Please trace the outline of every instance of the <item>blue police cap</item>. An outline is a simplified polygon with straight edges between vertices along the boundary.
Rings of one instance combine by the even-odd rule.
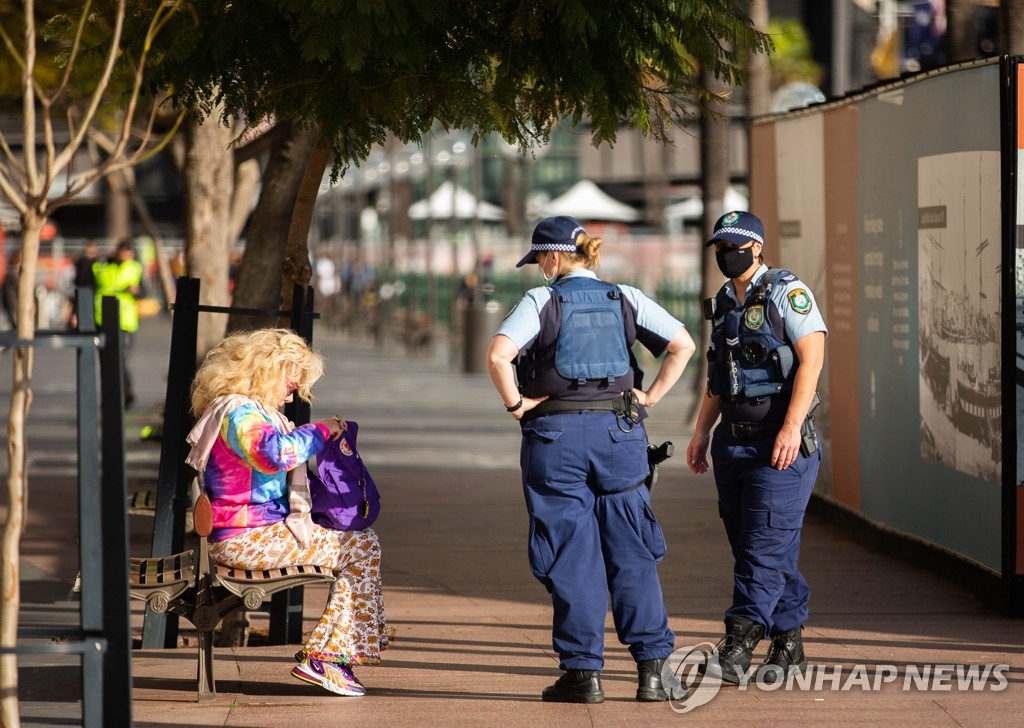
[[[536,263],[536,253],[542,251],[576,252],[578,235],[587,233],[579,221],[569,216],[557,216],[541,220],[537,225],[532,236],[531,250],[517,263],[516,268],[521,267],[526,264]]]
[[[760,219],[752,213],[743,211],[733,211],[725,214],[719,218],[715,224],[714,232],[710,240],[706,243],[705,247],[712,246],[718,239],[740,246],[744,245],[752,240],[764,246],[764,226]]]

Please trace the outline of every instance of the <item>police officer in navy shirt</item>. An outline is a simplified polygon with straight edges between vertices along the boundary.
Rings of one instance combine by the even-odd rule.
[[[709,246],[715,246],[717,263],[728,280],[716,297],[705,303],[705,317],[711,319],[712,335],[708,358],[708,387],[687,452],[688,466],[696,473],[707,473],[709,441],[719,499],[719,509],[735,559],[733,601],[725,616],[726,634],[704,668],[705,674],[738,684],[751,665],[753,650],[763,636],[772,639],[763,671],[765,681],[773,682],[807,669],[800,632],[807,617],[809,589],[798,568],[801,525],[821,458],[811,423],[806,422],[822,367],[827,330],[811,291],[789,271],[769,268],[760,261],[765,240],[762,222],[750,212],[729,212],[718,220]],[[712,439],[710,430],[721,417]]]
[[[542,693],[543,701],[597,703],[605,700],[599,673],[603,667],[604,631],[609,595],[617,634],[638,664],[637,701],[668,700],[670,687],[662,678],[664,663],[674,646],[656,566],[666,551],[663,533],[651,509],[650,494],[644,483],[648,474],[647,439],[642,420],[675,384],[696,347],[681,323],[635,287],[604,283],[591,271],[598,266],[602,238],[589,236],[577,219],[561,216],[541,220],[533,233],[531,249],[518,265],[537,263],[549,285],[531,289],[506,318],[488,348],[488,370],[509,414],[522,426],[521,462],[525,497],[530,518],[529,559],[533,573],[550,592],[553,605],[553,645],[565,673]],[[656,356],[665,355],[658,373],[646,391],[642,385],[643,375],[630,349],[637,340]]]

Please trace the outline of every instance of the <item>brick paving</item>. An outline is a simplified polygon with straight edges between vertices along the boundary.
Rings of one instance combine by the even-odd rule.
[[[855,541],[833,525],[809,515],[804,530],[801,566],[812,589],[811,615],[804,637],[817,682],[806,689],[725,688],[695,708],[708,690],[684,704],[636,704],[634,664],[608,621],[604,705],[544,705],[538,693],[559,674],[551,647],[549,597],[529,572],[526,554],[527,522],[518,471],[518,427],[503,411],[486,374],[461,374],[448,361],[457,361],[440,342],[426,358],[410,359],[395,347],[375,348],[365,341],[319,332],[317,344],[328,358],[327,378],[315,389],[314,419],[337,413],[360,422],[360,449],[383,494],[383,512],[376,526],[383,546],[385,599],[394,640],[381,665],[358,670],[369,691],[364,699],[339,698],[289,677],[295,646],[216,648],[217,701],[199,705],[195,698],[195,647],[133,652],[133,713],[138,726],[416,725],[591,726],[642,721],[646,725],[786,724],[790,725],[1017,726],[1024,708],[1024,622],[1000,616],[952,582]],[[53,350],[36,365],[35,402],[30,418],[30,517],[23,544],[21,638],[24,645],[74,636],[78,605],[68,597],[76,566],[73,431],[73,354]],[[652,441],[673,440],[679,453],[664,466],[652,499],[670,546],[660,570],[677,648],[717,641],[731,593],[731,558],[717,511],[712,476],[693,476],[683,463],[691,389],[682,383],[653,413],[648,428]],[[133,437],[140,427],[159,418],[170,331],[166,320],[146,319],[131,359],[140,403],[128,413],[130,489],[152,487],[160,448]],[[23,725],[74,725],[81,721],[80,670],[73,659],[34,655],[18,658]],[[1010,665],[986,690],[959,690],[954,666],[932,691],[920,689],[906,677],[933,665]],[[132,552],[142,556],[148,550],[152,521],[143,516],[130,517]],[[305,627],[311,629],[324,603],[326,588],[305,589]],[[10,393],[10,353],[0,354],[0,393]],[[266,621],[259,613],[252,617],[255,644]],[[140,634],[143,611],[133,602],[133,629]],[[182,639],[187,645],[195,634],[182,622]]]

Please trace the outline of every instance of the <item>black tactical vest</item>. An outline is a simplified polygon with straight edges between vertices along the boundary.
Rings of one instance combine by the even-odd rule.
[[[798,363],[792,346],[786,339],[781,315],[770,299],[774,286],[782,284],[782,279],[793,275],[785,269],[769,269],[748,293],[743,304],[738,304],[722,287],[715,299],[714,311],[710,318],[712,326],[711,344],[707,353],[709,393],[722,399],[724,421],[760,421],[766,419],[768,410],[778,409],[765,399],[790,392]]]

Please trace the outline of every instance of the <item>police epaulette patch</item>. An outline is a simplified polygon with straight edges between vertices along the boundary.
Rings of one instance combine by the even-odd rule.
[[[797,276],[791,273],[783,277],[779,280],[784,283],[789,283],[793,281],[797,280]]]
[[[788,299],[793,310],[800,314],[805,315],[809,313],[813,306],[811,299],[807,292],[803,289],[795,289],[788,294]]]

